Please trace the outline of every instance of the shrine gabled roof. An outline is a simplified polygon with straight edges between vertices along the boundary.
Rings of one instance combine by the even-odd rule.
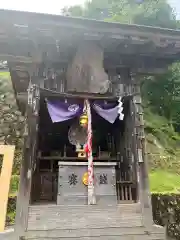
[[[161,73],[171,63],[180,59],[180,30],[165,29],[153,27],[106,22],[86,19],[74,18],[57,15],[35,13],[6,10],[0,10],[0,60],[7,60],[10,68],[11,77],[15,93],[17,95],[18,103],[22,102],[30,80],[31,67],[39,63],[44,63],[48,65],[61,68],[61,64],[66,66],[71,59],[77,46],[83,41],[88,40],[96,41],[104,50],[104,65],[109,68],[129,68],[137,73],[150,74]]]
[[[45,51],[48,56],[49,61],[58,61],[63,52],[68,51],[82,40],[93,40],[98,41],[101,46],[109,53],[115,53],[119,58],[118,54],[135,56],[135,60],[139,56],[149,56],[153,58],[172,58],[176,60],[180,58],[180,31],[176,30],[151,27],[136,25],[132,25],[106,22],[86,19],[75,18],[55,15],[25,12],[6,10],[0,10],[0,58],[11,61],[28,63],[33,62],[42,62]]]

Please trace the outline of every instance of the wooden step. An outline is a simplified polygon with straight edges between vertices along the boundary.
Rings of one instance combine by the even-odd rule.
[[[142,214],[139,205],[132,204],[133,206],[127,204],[123,206],[108,206],[104,207],[94,206],[61,206],[55,205],[45,206],[31,206],[29,209],[28,227],[28,231],[52,230],[56,229],[61,230],[77,229],[104,228],[130,227],[129,226],[133,227],[135,226],[140,227],[143,225],[142,220]]]

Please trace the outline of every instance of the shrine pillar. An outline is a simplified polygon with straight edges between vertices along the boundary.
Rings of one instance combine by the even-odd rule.
[[[33,85],[30,81],[28,92],[28,101],[26,111],[26,120],[24,134],[24,145],[23,156],[21,165],[20,180],[19,192],[18,192],[16,212],[16,216],[15,223],[16,221],[15,233],[16,237],[23,236],[27,228],[28,218],[28,209],[30,201],[31,186],[32,174],[34,170],[35,166],[36,151],[37,143],[36,145],[38,128],[39,105],[40,96],[39,95],[39,89],[37,85]]]
[[[131,74],[131,81],[133,90],[132,93],[132,103],[133,107],[132,116],[134,124],[133,139],[134,159],[136,167],[137,177],[137,190],[138,198],[142,208],[144,225],[146,227],[149,229],[151,228],[153,224],[152,213],[151,196],[150,191],[148,173],[148,164],[146,156],[145,141],[144,125],[143,114],[142,100],[141,96],[140,83],[138,75],[134,74]]]

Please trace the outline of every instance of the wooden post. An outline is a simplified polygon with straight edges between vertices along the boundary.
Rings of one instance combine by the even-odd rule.
[[[6,215],[7,209],[8,197],[10,185],[12,170],[14,156],[15,146],[5,145],[0,145],[0,155],[3,155],[3,159],[2,168],[0,174],[0,189],[1,193],[0,198],[0,232],[3,232],[5,227]]]
[[[137,168],[137,176],[138,188],[139,200],[142,206],[144,225],[149,229],[153,224],[152,211],[151,198],[149,185],[148,170],[148,166],[146,157],[145,152],[145,143],[144,124],[143,117],[142,102],[139,83],[137,81],[138,79],[133,76],[133,80],[132,83],[134,84],[134,88],[135,90],[133,98],[135,121],[134,137],[135,145],[135,159]]]
[[[40,98],[39,93],[39,89],[36,85],[32,85],[30,84],[28,91],[28,102],[26,116],[26,123],[24,137],[24,150],[22,162],[21,166],[20,183],[19,191],[17,201],[16,214],[15,229],[15,233],[16,237],[23,236],[27,228],[28,214],[28,210],[30,199],[31,187],[31,183],[32,175],[36,158],[36,146],[38,125],[39,103]]]

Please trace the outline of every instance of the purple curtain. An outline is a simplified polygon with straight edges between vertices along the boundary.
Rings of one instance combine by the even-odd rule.
[[[73,102],[57,100],[52,100],[54,101],[47,100],[47,108],[50,116],[53,123],[60,122],[62,122],[76,117],[81,115],[83,111],[83,104],[79,103],[76,103],[73,99]]]
[[[109,103],[104,101],[96,100],[98,101],[94,101],[92,107],[93,105],[93,108],[97,113],[99,115],[107,121],[113,124],[118,116],[118,107],[117,103]]]
[[[52,100],[54,101],[47,100],[47,105],[48,111],[53,123],[57,122],[61,122],[80,116],[83,112],[83,102],[76,102],[74,99],[66,101],[58,100]],[[99,115],[107,121],[113,124],[119,115],[123,115],[119,113],[119,108],[117,103],[108,102],[100,100],[97,100],[90,103],[92,107],[96,112]]]

